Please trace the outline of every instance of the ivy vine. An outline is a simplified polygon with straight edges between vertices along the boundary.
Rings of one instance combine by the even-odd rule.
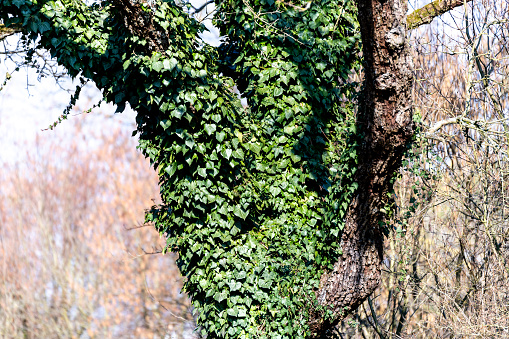
[[[185,4],[179,1],[157,1],[152,4],[114,0],[87,5],[79,0],[0,0],[0,17],[6,25],[22,24],[25,37],[50,52],[72,77],[92,80],[101,90],[105,101],[116,104],[120,113],[127,103],[135,110],[140,149],[158,172],[162,205],[152,207],[145,216],[167,240],[166,250],[179,253],[177,263],[186,280],[184,289],[192,298],[201,332],[211,338],[305,338],[311,335],[307,322],[315,304],[314,294],[322,272],[332,266],[341,251],[339,242],[345,212],[357,186],[353,179],[356,167],[356,137],[353,99],[356,93],[347,80],[352,70],[359,67],[359,38],[355,6],[351,0],[315,0],[309,3],[277,0],[239,0],[217,1],[214,23],[221,30],[222,44],[217,48],[205,44],[198,36],[207,28],[188,15]],[[239,95],[248,101],[244,108]]]

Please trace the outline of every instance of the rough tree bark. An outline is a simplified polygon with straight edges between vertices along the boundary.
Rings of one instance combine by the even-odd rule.
[[[380,266],[383,254],[383,237],[378,223],[384,218],[380,210],[387,201],[387,193],[391,187],[391,178],[400,166],[406,146],[412,139],[414,128],[412,117],[412,102],[411,97],[412,79],[411,60],[405,40],[406,32],[406,1],[394,0],[359,0],[358,4],[359,16],[363,45],[365,84],[363,97],[359,107],[358,126],[363,135],[359,156],[359,167],[355,178],[359,185],[358,192],[347,212],[345,227],[341,241],[343,254],[336,263],[333,270],[323,275],[317,296],[320,304],[330,308],[338,317],[328,320],[320,320],[316,322],[314,332],[321,336],[345,315],[359,306],[374,290],[380,282]]]
[[[357,0],[358,16],[361,29],[364,61],[364,90],[358,113],[358,129],[362,134],[362,140],[359,156],[359,167],[355,177],[359,186],[357,195],[353,200],[347,212],[344,231],[341,240],[343,254],[335,264],[333,270],[324,274],[321,278],[317,296],[319,303],[335,313],[334,319],[323,319],[317,314],[310,324],[315,334],[322,337],[349,313],[357,308],[377,287],[380,281],[380,268],[383,257],[383,236],[379,227],[385,216],[380,210],[388,201],[388,194],[392,187],[391,180],[400,167],[406,147],[412,140],[414,129],[411,92],[412,88],[412,61],[406,41],[407,30],[430,22],[436,17],[471,0],[438,0],[414,12],[407,17],[407,0]]]

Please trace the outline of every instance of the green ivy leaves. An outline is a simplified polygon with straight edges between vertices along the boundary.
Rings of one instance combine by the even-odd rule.
[[[155,43],[149,35],[132,32],[126,25],[125,14],[113,1],[90,5],[75,0],[1,0],[0,17],[5,23],[23,23],[27,38],[37,41],[40,48],[46,48],[74,76],[80,75],[94,81],[103,93],[104,99],[117,105],[117,111],[122,112],[127,103],[137,112],[138,147],[150,160],[159,175],[162,205],[153,207],[145,216],[167,240],[167,250],[179,252],[178,266],[187,279],[185,289],[193,299],[199,325],[210,338],[304,338],[309,336],[307,320],[314,303],[314,293],[323,270],[331,266],[341,252],[339,244],[344,215],[357,186],[353,181],[356,165],[356,143],[353,114],[352,90],[344,81],[358,64],[358,36],[354,4],[350,1],[315,0],[306,11],[271,0],[245,0],[218,1],[215,22],[224,38],[222,46],[216,49],[206,45],[197,35],[206,28],[189,16],[179,1],[156,1],[154,5],[137,4],[151,20],[160,40]],[[235,89],[248,101],[248,107],[243,107]]]

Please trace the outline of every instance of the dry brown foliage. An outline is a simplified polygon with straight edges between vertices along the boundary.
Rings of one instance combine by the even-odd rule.
[[[144,252],[158,252],[165,244],[153,227],[138,227],[144,218],[144,210],[152,205],[158,196],[157,176],[148,163],[135,149],[135,142],[126,128],[106,120],[94,126],[82,118],[66,122],[55,131],[42,133],[35,145],[27,145],[31,151],[18,163],[2,166],[0,177],[0,338],[193,338],[194,323],[187,296],[180,293],[182,281],[173,255],[149,254]],[[70,128],[73,138],[59,136],[59,132]]]

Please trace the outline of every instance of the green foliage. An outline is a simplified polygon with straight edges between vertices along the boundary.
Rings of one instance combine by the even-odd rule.
[[[199,323],[209,338],[304,338],[310,335],[307,323],[321,273],[332,266],[341,251],[339,243],[345,212],[357,186],[353,181],[356,165],[356,138],[352,104],[353,88],[345,82],[352,69],[358,66],[359,35],[352,1],[315,0],[307,10],[303,4],[269,0],[231,0],[217,3],[218,11],[215,21],[223,36],[223,44],[217,49],[203,43],[197,35],[206,28],[189,16],[179,2],[167,1],[140,6],[161,34],[154,41],[150,35],[134,35],[128,30],[115,2],[103,2],[89,6],[74,0],[47,1],[1,0],[0,17],[7,25],[22,23],[27,37],[48,50],[73,75],[93,80],[102,91],[105,100],[116,104],[120,113],[128,102],[137,113],[139,148],[150,160],[159,173],[162,205],[153,207],[145,216],[167,240],[167,250],[179,252],[178,266],[187,279],[185,289],[193,300]],[[235,85],[249,104],[245,109],[234,91]]]

